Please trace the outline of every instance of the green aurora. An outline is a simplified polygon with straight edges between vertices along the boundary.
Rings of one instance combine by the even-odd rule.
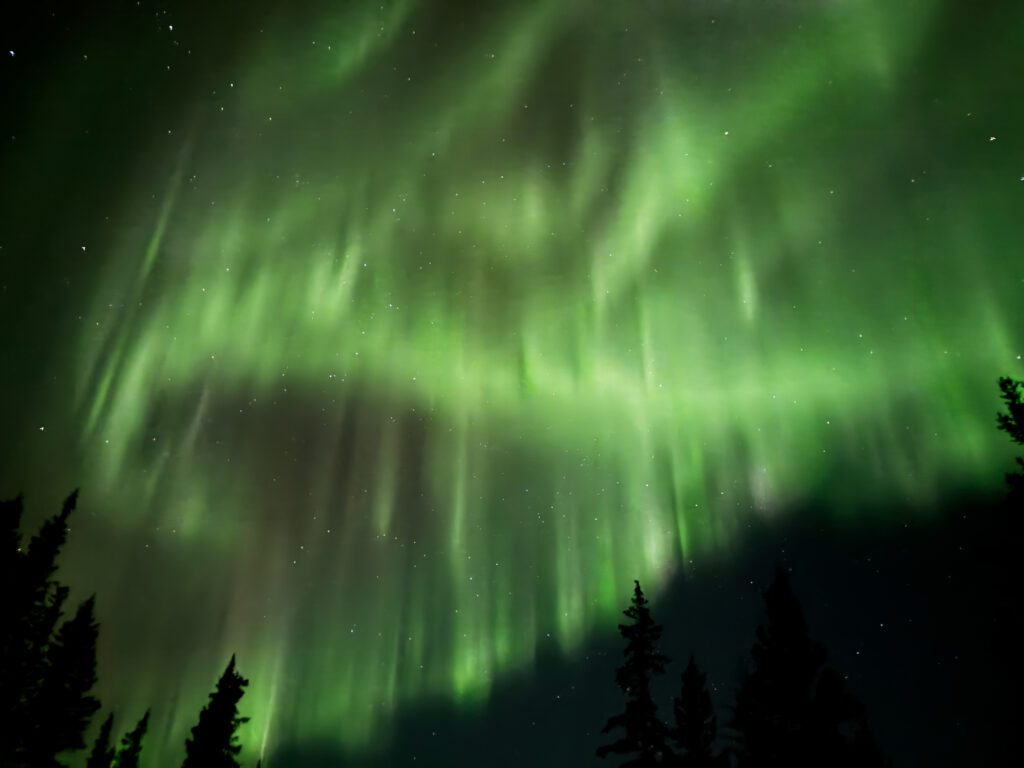
[[[952,490],[990,485],[1009,453],[993,424],[996,375],[1020,373],[1024,111],[990,103],[1006,77],[998,56],[1024,27],[1024,8],[1008,3],[1000,41],[976,56],[972,77],[921,73],[945,43],[951,2],[871,0],[776,2],[526,0],[475,5],[382,0],[321,5],[305,14],[270,10],[211,82],[196,82],[190,107],[159,133],[121,179],[100,261],[71,349],[76,373],[70,406],[85,506],[93,511],[70,550],[69,572],[100,596],[102,696],[129,717],[152,705],[155,723],[148,748],[176,755],[206,691],[232,651],[252,683],[242,710],[253,718],[242,734],[249,759],[289,742],[333,741],[358,750],[383,735],[400,707],[438,697],[473,707],[505,676],[525,671],[546,642],[570,653],[617,612],[634,577],[655,588],[689,560],[730,550],[749,521],[809,505],[852,526],[893,498],[922,510]],[[95,546],[102,537],[127,554],[98,563]]]

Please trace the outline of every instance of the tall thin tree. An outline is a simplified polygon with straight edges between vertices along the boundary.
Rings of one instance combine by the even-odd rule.
[[[29,751],[34,765],[49,764],[60,752],[85,749],[85,735],[93,716],[100,707],[100,701],[90,693],[97,682],[96,667],[96,645],[98,626],[94,618],[94,597],[90,597],[80,605],[73,616],[62,624],[46,650],[46,673],[33,700],[34,721],[29,726]]]
[[[86,768],[111,768],[116,752],[111,744],[111,736],[113,724],[113,713],[110,713],[104,721],[95,741],[86,764]]]
[[[26,547],[22,545],[20,526],[23,510],[22,496],[4,502],[0,508],[4,516],[5,544],[3,552],[4,589],[0,592],[3,620],[0,624],[0,719],[9,724],[15,739],[3,739],[5,747],[16,746],[35,716],[31,711],[31,704],[45,673],[46,649],[61,615],[69,590],[53,578],[57,565],[57,557],[66,539],[67,521],[76,504],[76,491],[65,500],[61,513],[47,519]]]
[[[72,617],[61,623],[69,589],[56,579],[57,560],[67,536],[68,520],[77,503],[77,490],[67,497],[59,514],[47,519],[25,548],[21,542],[20,526],[23,509],[22,497],[0,504],[3,531],[2,568],[6,586],[0,595],[0,720],[8,731],[0,743],[0,765],[56,766],[59,753],[85,748],[85,733],[100,703],[91,693],[96,681],[95,645],[98,628],[94,618],[94,598],[82,602]]]
[[[654,622],[639,581],[635,581],[634,593],[629,607],[623,613],[631,623],[618,625],[619,632],[626,641],[625,660],[616,672],[616,683],[626,696],[624,711],[609,718],[601,732],[606,734],[614,730],[621,730],[621,735],[616,741],[598,748],[597,755],[602,758],[614,754],[626,757],[623,767],[643,768],[670,763],[672,756],[666,743],[667,728],[657,715],[657,708],[650,691],[651,680],[654,675],[663,674],[669,659],[657,650],[663,627]]]
[[[235,657],[233,654],[228,665],[218,682],[215,690],[209,695],[209,702],[200,713],[198,723],[191,729],[191,736],[186,742],[186,757],[182,768],[238,768],[239,764],[236,758],[241,750],[236,731],[238,727],[250,719],[239,715],[238,704],[244,694],[244,689],[248,684],[248,680],[242,677],[235,668]]]
[[[150,711],[147,710],[134,728],[123,737],[116,757],[115,768],[139,768],[143,740],[148,730]]]

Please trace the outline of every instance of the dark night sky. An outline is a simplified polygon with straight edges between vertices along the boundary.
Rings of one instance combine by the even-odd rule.
[[[75,485],[83,490],[62,573],[78,595],[98,593],[100,697],[129,722],[151,705],[150,759],[171,765],[206,692],[232,651],[252,684],[244,700],[246,761],[268,765],[480,765],[593,765],[597,731],[616,707],[617,615],[641,578],[674,660],[661,695],[666,705],[690,648],[709,672],[722,720],[761,611],[760,592],[778,561],[789,565],[813,632],[865,702],[879,742],[897,766],[1002,764],[1014,723],[1009,674],[1013,541],[996,506],[1013,447],[995,428],[998,375],[1023,376],[1021,215],[1024,210],[1024,109],[1020,97],[1024,4],[943,0],[587,0],[190,3],[13,3],[0,12],[0,341],[5,369],[0,379],[0,497],[25,492],[34,525]]]

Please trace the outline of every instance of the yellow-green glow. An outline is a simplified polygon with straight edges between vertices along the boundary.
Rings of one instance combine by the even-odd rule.
[[[323,6],[299,18],[279,8],[218,82],[196,84],[195,107],[139,161],[162,172],[126,186],[89,312],[79,325],[76,414],[89,505],[132,554],[132,572],[91,564],[101,606],[112,618],[138,609],[140,582],[155,610],[127,638],[111,631],[103,664],[132,645],[103,686],[122,709],[154,707],[152,749],[175,755],[213,677],[233,651],[251,684],[244,701],[246,754],[270,756],[281,743],[323,739],[358,749],[386,731],[400,707],[437,697],[476,706],[503,677],[526,669],[545,642],[571,652],[618,609],[633,578],[653,588],[694,553],[728,549],[745,523],[814,499],[849,521],[884,498],[928,506],[947,489],[992,481],[1006,452],[992,424],[994,377],[1020,372],[1020,269],[1004,280],[1017,221],[1003,214],[1020,168],[998,176],[986,142],[998,126],[979,125],[967,202],[940,154],[902,160],[914,147],[911,74],[946,3],[923,1],[744,3],[524,0],[470,13],[461,28],[439,2],[380,0]],[[188,668],[162,665],[170,646]]]

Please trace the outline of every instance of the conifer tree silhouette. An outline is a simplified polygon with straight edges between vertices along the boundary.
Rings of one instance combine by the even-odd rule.
[[[611,754],[623,755],[629,758],[620,766],[638,768],[670,764],[672,755],[666,743],[667,727],[657,716],[657,708],[650,691],[651,677],[656,674],[663,674],[669,659],[658,651],[658,642],[662,633],[662,627],[654,622],[639,581],[635,581],[634,593],[630,607],[622,613],[632,622],[618,625],[619,633],[626,639],[625,660],[616,673],[616,683],[626,696],[625,711],[609,718],[601,733],[608,733],[619,728],[624,732],[617,741],[597,749],[597,756],[603,758]]]
[[[186,742],[186,758],[181,768],[238,768],[239,764],[235,758],[242,749],[237,742],[236,728],[250,719],[238,715],[238,704],[248,683],[235,669],[235,658],[233,654],[228,665],[218,682],[215,691],[209,695],[209,703],[201,710],[197,725],[192,728],[191,736]]]
[[[1012,440],[1019,445],[1024,446],[1024,404],[1021,392],[1024,387],[1024,382],[1007,377],[1003,377],[998,380],[1002,398],[1006,407],[1006,413],[997,413],[997,420],[998,428],[1007,433]],[[1024,506],[1024,457],[1015,457],[1018,471],[1006,473],[1006,481],[1010,489],[1010,500],[1018,506]]]
[[[60,626],[56,636],[47,648],[46,659],[47,672],[37,697],[36,717],[40,718],[35,727],[37,744],[45,753],[54,749],[54,753],[85,748],[84,736],[93,716],[100,707],[100,701],[89,693],[97,683],[96,668],[96,645],[98,626],[94,618],[94,597],[90,597],[79,606],[74,616]]]
[[[139,768],[143,739],[148,729],[148,724],[151,712],[147,710],[134,729],[123,737],[116,757],[115,768]]]
[[[681,676],[680,695],[674,699],[675,724],[669,733],[678,750],[677,765],[681,768],[712,768],[723,764],[712,751],[717,733],[717,721],[706,682],[706,676],[698,667],[691,652],[688,664]]]
[[[111,768],[116,752],[110,742],[113,723],[113,713],[110,713],[103,723],[95,741],[86,764],[86,768]]]
[[[17,737],[26,734],[27,710],[40,684],[44,671],[46,648],[61,613],[68,590],[53,579],[57,557],[66,537],[67,520],[76,503],[77,490],[65,502],[61,513],[45,522],[26,549],[22,548],[20,526],[23,509],[22,497],[3,502],[5,548],[3,554],[4,562],[5,588],[2,593],[4,622],[0,635],[0,718],[11,725],[12,733]]]
[[[753,665],[745,674],[737,691],[732,726],[738,768],[767,768],[777,766],[808,768],[827,765],[836,768],[870,767],[884,764],[874,744],[864,716],[863,706],[848,692],[841,676],[825,664],[826,654],[823,646],[810,638],[800,603],[792,592],[788,572],[779,565],[772,583],[764,592],[765,620],[757,629],[756,640],[751,652]]]
[[[59,514],[47,519],[25,549],[21,545],[20,528],[23,506],[21,497],[0,504],[3,534],[2,569],[5,579],[0,610],[4,618],[0,632],[0,719],[10,734],[0,741],[0,765],[41,767],[58,766],[57,757],[61,752],[85,748],[84,735],[100,703],[91,693],[96,681],[95,645],[98,628],[94,618],[94,597],[80,604],[73,617],[60,623],[69,589],[54,578],[59,554],[66,539],[68,520],[77,503],[77,490],[66,499]]]

